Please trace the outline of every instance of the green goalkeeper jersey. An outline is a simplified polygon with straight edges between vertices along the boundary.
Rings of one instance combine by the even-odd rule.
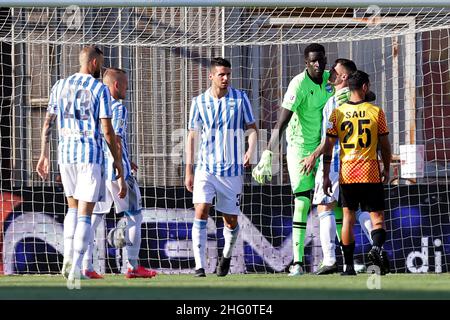
[[[291,80],[283,100],[282,107],[288,109],[294,113],[288,125],[287,132],[287,140],[288,144],[297,146],[309,151],[313,151],[320,144],[321,140],[322,111],[327,100],[333,95],[334,91],[332,86],[327,83],[330,75],[329,71],[325,71],[323,75],[323,80],[321,85],[314,83],[311,79],[306,70]]]

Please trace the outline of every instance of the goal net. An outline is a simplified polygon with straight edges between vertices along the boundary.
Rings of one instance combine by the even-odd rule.
[[[394,158],[390,183],[385,186],[387,241],[385,245],[394,272],[445,272],[450,270],[449,170],[450,150],[450,8],[396,7],[324,8],[253,7],[171,7],[95,8],[71,6],[67,7],[19,7],[0,9],[1,68],[1,117],[0,270],[7,274],[58,273],[62,265],[63,239],[62,220],[67,209],[56,161],[57,133],[54,129],[51,144],[51,176],[48,182],[42,182],[35,171],[40,149],[40,134],[52,85],[58,80],[79,71],[78,55],[82,46],[95,44],[105,52],[105,66],[124,68],[129,76],[129,90],[124,103],[129,111],[128,133],[131,158],[138,166],[137,179],[141,189],[144,203],[140,263],[164,273],[190,273],[194,266],[191,239],[193,215],[192,194],[184,188],[184,145],[191,99],[209,87],[208,62],[211,57],[223,56],[232,62],[232,85],[247,92],[260,130],[257,156],[253,160],[254,165],[265,147],[277,120],[282,99],[290,80],[304,69],[303,50],[308,43],[317,42],[325,45],[329,68],[337,58],[349,58],[370,75],[373,90],[377,97],[376,104],[383,108],[387,116]],[[245,172],[240,222],[241,232],[233,254],[231,273],[285,272],[292,261],[292,225],[293,201],[286,164],[286,149],[284,143],[275,154],[273,181],[261,187],[251,177],[251,168]],[[96,231],[94,263],[99,272],[121,273],[127,252],[111,247],[106,240],[106,233],[125,218],[112,210]],[[208,223],[208,272],[213,272],[224,243],[220,214],[212,210]],[[308,271],[315,271],[321,259],[317,214],[313,208],[308,220],[305,263]],[[357,262],[364,265],[370,243],[358,224],[355,228]]]

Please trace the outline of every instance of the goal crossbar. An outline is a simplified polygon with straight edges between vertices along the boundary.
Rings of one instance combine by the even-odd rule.
[[[414,26],[412,25],[416,19],[413,17],[378,17],[374,19],[366,18],[326,18],[325,22],[323,18],[297,17],[286,17],[282,18],[270,18],[267,23],[274,26],[279,25],[287,26],[288,25],[310,25],[314,26],[326,24],[327,25],[332,25],[335,27],[344,26],[348,26],[369,25],[375,23],[378,25],[393,25],[397,26],[404,25],[408,25],[413,30]]]
[[[18,1],[4,0],[0,0],[1,7],[47,7],[82,6],[123,7],[125,5],[128,7],[224,7],[277,7],[281,6],[286,7],[320,7],[364,7],[376,5],[378,6],[403,7],[417,6],[421,7],[425,5],[428,7],[450,7],[449,1],[435,0],[430,0],[425,3],[419,0],[411,0],[407,1],[399,0],[377,1],[366,0],[352,1],[320,0],[316,0],[313,4],[309,1],[287,0],[282,1],[266,0],[249,0],[244,2],[233,0],[219,0],[215,1],[203,0],[191,0],[187,2],[182,0],[135,0],[125,2],[121,0],[102,0],[96,4],[89,0],[79,0],[75,1],[67,0],[48,0],[39,2],[27,0]]]

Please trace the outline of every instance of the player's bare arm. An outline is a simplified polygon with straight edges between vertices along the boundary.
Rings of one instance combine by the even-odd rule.
[[[279,144],[281,140],[282,136],[283,133],[290,121],[293,114],[293,112],[285,108],[281,108],[281,110],[279,118],[272,132],[271,137],[268,144],[267,150],[272,151],[276,150],[275,149]]]
[[[323,190],[326,195],[331,196],[332,190],[332,185],[331,181],[329,177],[330,168],[332,157],[332,153],[333,147],[336,142],[337,138],[335,137],[327,136],[325,140],[325,142],[323,150],[323,171],[324,169],[323,178]]]
[[[118,181],[120,186],[120,190],[118,195],[122,200],[126,195],[127,186],[126,184],[124,175],[122,173],[121,177],[118,178]],[[118,154],[120,158],[120,161],[123,165],[122,160],[123,151],[122,148],[122,139],[120,136],[116,135],[115,135],[117,150]],[[126,190],[125,191],[125,192],[122,191]]]
[[[389,181],[390,171],[389,173],[391,158],[392,160],[391,146],[388,137],[388,135],[384,135],[379,137],[379,142],[383,164],[383,183],[388,183]]]
[[[51,131],[56,119],[56,114],[47,113],[45,118],[43,127],[41,135],[41,152],[39,160],[36,169],[39,175],[42,179],[46,180],[48,176],[50,168],[50,162],[48,157],[49,151],[49,147],[50,137]]]
[[[120,178],[123,177],[123,172],[122,157],[121,153],[118,153],[117,142],[116,137],[112,123],[110,118],[102,118],[101,120],[104,137],[110,151],[114,159],[114,163],[113,164],[116,170],[116,176],[119,181],[120,182]],[[121,198],[125,197],[127,190],[125,183],[120,183],[120,189],[119,194]]]
[[[194,160],[194,145],[197,132],[194,130],[190,130],[188,135],[186,147],[186,170],[185,185],[186,189],[190,192],[193,192],[194,174],[193,170]]]
[[[257,128],[256,123],[246,125],[246,130],[250,132],[248,138],[248,149],[245,154],[244,157],[244,168],[250,167],[250,163],[251,157],[254,153],[256,149],[258,132]]]

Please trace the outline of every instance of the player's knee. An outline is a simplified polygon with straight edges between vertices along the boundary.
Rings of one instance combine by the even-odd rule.
[[[354,226],[356,222],[356,218],[354,216],[350,218],[349,221],[350,226],[353,227]]]
[[[230,229],[234,229],[237,227],[238,223],[238,216],[236,215],[230,215],[224,214],[223,217],[224,222],[224,226],[225,226]]]
[[[328,204],[318,205],[317,207],[317,211],[319,218],[322,214],[323,217],[323,214],[331,212],[331,214],[332,215],[334,215],[334,203],[332,204]],[[329,215],[330,215],[330,214],[326,214]]]
[[[195,217],[196,219],[207,220],[208,218],[210,206],[210,204],[196,204],[195,207]]]
[[[346,222],[351,226],[353,227],[356,222],[356,218],[355,214],[348,211],[344,211],[344,215],[343,219],[344,223]]]

